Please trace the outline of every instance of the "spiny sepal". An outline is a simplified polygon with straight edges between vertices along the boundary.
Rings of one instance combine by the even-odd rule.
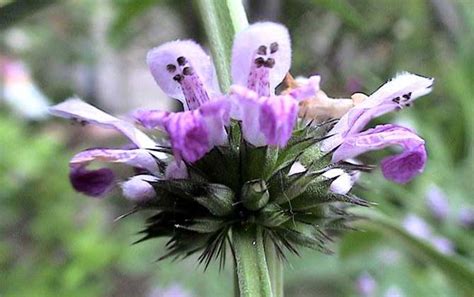
[[[206,266],[216,258],[223,266],[228,243],[232,248],[231,230],[235,228],[260,227],[263,231],[264,240],[271,241],[282,258],[288,252],[298,254],[299,247],[306,247],[326,253],[330,253],[331,236],[352,229],[350,222],[358,218],[348,212],[348,207],[370,206],[370,203],[350,193],[340,194],[331,192],[331,185],[338,177],[329,178],[325,176],[326,171],[337,168],[347,172],[358,171],[368,171],[372,167],[344,162],[331,164],[331,153],[322,153],[319,148],[320,142],[327,137],[327,132],[333,122],[320,125],[306,124],[295,130],[292,138],[285,148],[265,147],[256,147],[246,142],[240,134],[240,126],[233,122],[228,147],[215,147],[200,160],[192,164],[186,164],[190,178],[175,180],[159,180],[152,183],[157,197],[137,205],[133,212],[140,210],[150,210],[155,213],[148,219],[144,230],[139,233],[144,236],[136,242],[161,237],[170,237],[166,245],[167,253],[158,259],[173,258],[180,259],[198,253],[198,261]],[[297,162],[305,167],[297,173],[290,172]]]

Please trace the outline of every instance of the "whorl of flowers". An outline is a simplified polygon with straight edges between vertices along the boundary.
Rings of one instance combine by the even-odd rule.
[[[408,106],[417,98],[430,92],[434,80],[407,73],[400,74],[373,93],[349,104],[326,96],[319,88],[320,76],[288,82],[288,88],[277,95],[274,89],[288,76],[291,60],[290,38],[287,29],[279,24],[265,22],[253,24],[236,36],[232,51],[232,85],[228,94],[222,94],[219,89],[212,61],[199,45],[190,40],[169,42],[151,50],[146,59],[154,79],[166,94],[181,101],[185,111],[173,112],[139,109],[132,114],[134,121],[146,129],[163,131],[168,137],[157,142],[130,123],[109,115],[77,99],[70,99],[51,108],[52,114],[120,131],[134,145],[131,149],[96,148],[80,152],[70,162],[70,180],[76,190],[89,196],[102,197],[118,183],[114,175],[109,168],[91,170],[86,167],[94,161],[128,164],[141,172],[120,184],[125,197],[136,204],[134,211],[149,209],[156,213],[148,219],[142,240],[163,236],[170,237],[167,256],[184,257],[201,251],[200,260],[207,264],[217,254],[224,255],[226,243],[233,243],[228,234],[234,228],[262,227],[266,241],[270,239],[282,256],[285,250],[297,253],[297,248],[303,246],[327,252],[326,244],[332,231],[351,228],[345,224],[354,218],[347,210],[350,205],[369,206],[368,202],[349,193],[360,172],[372,168],[351,160],[362,153],[398,145],[403,152],[383,159],[380,167],[386,179],[405,184],[424,170],[426,159],[425,142],[412,131],[400,126],[388,124],[365,130],[365,126],[375,117]],[[317,117],[298,118],[308,106],[320,113],[331,107],[341,114],[338,104],[346,107],[340,120],[331,119],[320,122]],[[323,113],[330,119],[332,113]]]

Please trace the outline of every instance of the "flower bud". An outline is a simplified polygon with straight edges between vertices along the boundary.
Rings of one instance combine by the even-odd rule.
[[[131,201],[136,202],[144,202],[155,197],[156,193],[153,187],[149,182],[158,180],[153,176],[143,175],[139,175],[133,177],[121,185],[123,194],[125,198]]]
[[[241,195],[241,199],[243,204],[247,209],[252,210],[257,210],[262,208],[268,203],[269,199],[269,194],[266,183],[260,179],[255,179],[257,180],[252,180],[245,183],[242,188]]]

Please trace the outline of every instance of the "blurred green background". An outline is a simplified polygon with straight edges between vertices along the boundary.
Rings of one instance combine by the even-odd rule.
[[[180,262],[154,262],[164,249],[160,240],[133,245],[144,219],[136,215],[115,223],[115,218],[132,207],[116,193],[104,200],[90,199],[73,192],[68,182],[68,159],[82,148],[120,142],[120,138],[99,129],[78,127],[47,117],[38,110],[75,94],[114,114],[124,114],[129,110],[143,105],[169,109],[178,108],[155,85],[145,66],[145,56],[148,49],[168,40],[190,38],[206,44],[204,31],[194,1],[140,0],[104,0],[26,1],[0,1],[0,221],[0,296],[144,296],[148,297],[233,296],[232,268],[228,265],[221,273],[214,264],[204,274],[193,258]],[[457,257],[473,269],[474,265],[474,84],[474,1],[470,0],[244,0],[250,22],[265,20],[279,21],[289,27],[293,44],[293,75],[322,74],[322,89],[334,97],[347,97],[355,91],[372,92],[386,80],[403,70],[434,77],[436,81],[433,93],[417,101],[414,107],[382,118],[379,122],[398,122],[413,128],[426,139],[429,159],[425,173],[407,185],[397,185],[384,180],[379,171],[363,175],[356,189],[359,195],[378,203],[377,208],[389,215],[451,257]],[[332,256],[306,251],[299,257],[291,257],[286,266],[285,292],[288,297],[331,296],[457,296],[455,290],[438,269],[410,254],[402,244],[381,234],[367,231],[350,233],[338,239]],[[365,162],[375,164],[387,151],[364,158]]]

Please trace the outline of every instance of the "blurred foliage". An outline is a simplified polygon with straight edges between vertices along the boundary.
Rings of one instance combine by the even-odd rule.
[[[459,226],[459,211],[474,206],[472,195],[474,188],[474,99],[474,3],[469,0],[360,0],[285,0],[253,1],[248,2],[250,22],[266,19],[278,20],[289,27],[293,41],[293,74],[321,73],[323,80],[322,88],[334,96],[346,96],[355,91],[371,92],[398,71],[404,70],[436,77],[434,93],[416,102],[415,106],[400,113],[387,116],[376,122],[398,121],[409,123],[426,139],[429,155],[426,172],[414,182],[404,186],[395,185],[383,179],[380,173],[364,174],[358,189],[361,196],[378,203],[376,209],[401,222],[408,214],[414,213],[428,222],[435,234],[448,238],[454,243],[456,257],[474,269],[474,231]],[[67,182],[67,160],[73,150],[56,140],[55,134],[42,128],[43,124],[27,124],[2,112],[0,116],[0,232],[3,239],[0,243],[0,272],[0,296],[146,296],[152,286],[180,283],[196,296],[231,296],[230,268],[219,274],[215,266],[205,274],[196,269],[192,260],[178,263],[166,262],[155,264],[152,257],[163,243],[155,242],[129,247],[134,232],[139,229],[141,218],[134,217],[113,225],[114,217],[127,210],[127,206],[113,197],[104,202],[84,199],[73,193]],[[379,232],[352,232],[342,238],[336,255],[332,257],[311,253],[290,259],[286,271],[286,296],[317,296],[357,296],[355,280],[367,270],[377,281],[376,296],[383,296],[391,287],[397,287],[407,296],[459,296],[440,271],[406,250],[403,244]],[[69,74],[75,65],[84,64],[94,67],[97,52],[91,33],[95,9],[100,5],[96,1],[84,0],[55,4],[10,26],[10,30],[20,30],[27,35],[30,43],[29,47],[12,49],[8,44],[5,30],[0,34],[0,51],[21,57],[31,65],[40,84],[53,99],[58,101],[74,92]],[[108,29],[110,41],[115,47],[124,51],[147,31],[146,17],[165,6],[182,20],[187,35],[199,40],[204,40],[203,29],[190,1],[145,0],[111,0],[112,18]],[[425,205],[426,190],[432,184],[439,186],[449,198],[449,212],[445,221],[436,220]],[[374,163],[384,156],[383,152],[364,159],[369,163]],[[0,16],[5,8],[24,1],[1,3]]]

